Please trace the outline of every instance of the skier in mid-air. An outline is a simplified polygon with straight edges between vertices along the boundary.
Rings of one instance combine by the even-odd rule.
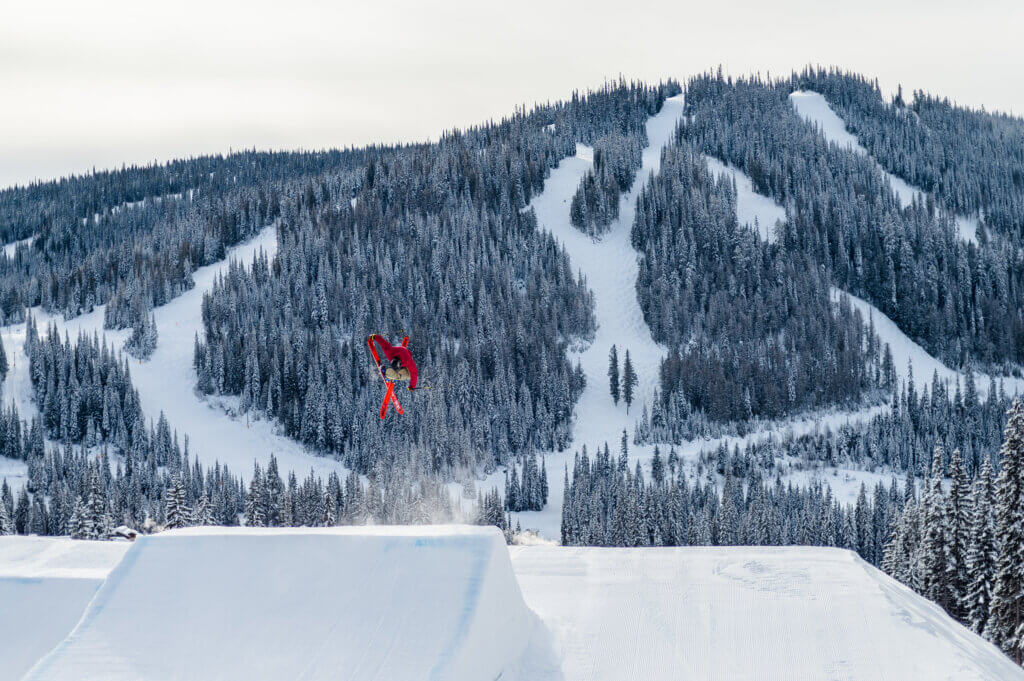
[[[408,390],[415,390],[417,385],[418,369],[406,344],[393,346],[379,334],[373,334],[369,339],[371,343],[377,345],[389,363],[384,372],[384,377],[389,380],[409,381]]]

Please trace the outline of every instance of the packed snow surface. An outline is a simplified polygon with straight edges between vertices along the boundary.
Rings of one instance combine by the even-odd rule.
[[[568,355],[571,362],[579,361],[586,376],[586,386],[576,405],[574,416],[573,447],[618,443],[624,428],[631,435],[644,402],[650,400],[657,381],[658,369],[668,350],[654,341],[637,299],[636,284],[639,268],[636,251],[632,247],[630,233],[634,221],[637,196],[651,174],[659,171],[662,148],[671,141],[674,129],[683,112],[683,96],[679,95],[666,100],[661,110],[646,122],[648,145],[642,152],[642,163],[632,188],[620,198],[619,216],[600,239],[593,239],[572,225],[569,218],[570,202],[584,175],[592,166],[592,148],[578,144],[576,155],[562,160],[545,182],[543,192],[532,199],[530,206],[535,212],[540,228],[549,231],[567,250],[573,270],[582,273],[594,295],[597,329],[594,340],[580,352]],[[548,506],[539,514],[524,514],[524,523],[541,530],[547,538],[557,538],[563,494],[562,476],[564,465],[572,463],[572,452],[548,453],[546,460],[550,492]],[[620,367],[628,351],[639,381],[635,389],[636,401],[628,414],[625,403],[614,404],[609,394],[607,374],[609,352],[612,344],[617,345]],[[498,472],[484,482],[486,487],[503,484],[503,473]],[[649,448],[637,448],[634,454],[643,459],[649,459]]]
[[[27,674],[26,679],[137,681],[197,678],[247,681],[291,679],[432,679],[532,679],[545,672],[536,666],[543,657],[544,629],[522,599],[502,536],[495,527],[439,526],[296,529],[193,528],[140,537],[100,588],[74,631]]]
[[[948,617],[941,609],[860,560],[851,552],[825,548],[756,548],[740,547],[608,549],[530,546],[511,548],[512,561],[526,600],[550,629],[565,679],[576,681],[649,681],[689,679],[755,679],[763,681],[918,679],[959,681],[1024,679],[1024,671],[991,645]]]
[[[713,156],[705,155],[709,169],[715,177],[727,176],[735,182],[737,203],[736,210],[738,223],[757,230],[763,240],[773,243],[776,238],[775,227],[777,223],[785,223],[787,219],[785,209],[771,198],[758,193],[754,188],[751,178],[740,170],[719,160]]]
[[[249,529],[195,528],[139,538],[86,607],[104,572],[121,557],[126,545],[47,538],[0,538],[0,595],[15,607],[0,609],[0,679],[15,679],[38,658],[27,679],[319,679],[445,679],[521,681],[658,681],[662,679],[858,680],[1024,680],[1024,672],[993,646],[952,620],[940,608],[843,550],[815,547],[574,548],[542,545],[506,547],[494,528],[424,526],[311,529]],[[48,656],[37,648],[67,636]]]
[[[74,627],[109,571],[119,562],[128,547],[128,543],[112,542],[76,541],[65,538],[46,538],[26,536],[0,536],[0,681],[15,681],[23,676],[33,664],[67,636]]]
[[[845,123],[831,107],[821,94],[810,91],[794,91],[789,97],[791,103],[799,115],[805,120],[817,125],[826,140],[842,147],[848,148],[857,153],[871,158],[890,184],[904,208],[910,205],[916,197],[924,197],[924,191],[909,184],[901,178],[885,170],[847,129]],[[977,230],[979,223],[978,217],[954,216],[954,225],[960,238],[966,241],[977,243]]]

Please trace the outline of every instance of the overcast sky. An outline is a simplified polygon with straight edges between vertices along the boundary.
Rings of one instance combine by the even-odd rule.
[[[520,0],[513,2],[252,0],[181,0],[171,3],[119,0],[0,1],[0,187],[97,168],[252,147],[264,149],[318,148],[436,138],[442,130],[501,116],[520,104],[566,97],[573,89],[599,85],[606,77],[681,78],[722,64],[732,75],[753,72],[784,74],[807,63],[834,64],[880,78],[883,88],[928,89],[969,105],[1024,112],[1024,2],[1017,0],[859,0],[837,3],[826,0],[734,0],[690,2]]]

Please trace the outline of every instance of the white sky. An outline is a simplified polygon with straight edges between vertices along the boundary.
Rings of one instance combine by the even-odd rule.
[[[520,104],[560,98],[619,74],[632,78],[684,77],[722,64],[730,73],[786,73],[807,63],[836,64],[879,78],[884,88],[928,89],[969,105],[1024,112],[1023,1],[1011,0],[853,0],[837,3],[828,0],[618,1],[454,1],[184,0],[157,3],[144,0],[0,0],[0,187],[90,169],[244,148],[318,148],[435,138],[445,129],[499,117]]]

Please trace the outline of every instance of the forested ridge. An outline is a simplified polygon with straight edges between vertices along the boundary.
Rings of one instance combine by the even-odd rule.
[[[446,136],[436,145],[387,151],[371,159],[353,190],[352,201],[334,201],[331,187],[310,188],[295,209],[281,216],[278,251],[272,262],[255,262],[251,268],[234,267],[203,299],[204,339],[196,339],[195,364],[202,392],[242,395],[242,407],[279,419],[287,433],[319,451],[340,453],[348,464],[362,473],[411,452],[416,471],[445,474],[482,465],[486,469],[527,451],[562,449],[567,445],[572,407],[583,388],[583,373],[565,357],[568,344],[593,338],[592,294],[571,269],[566,254],[549,233],[539,231],[528,204],[556,162],[575,151],[575,143],[614,134],[642,136],[645,122],[678,87],[674,83],[653,88],[621,82],[562,104],[519,113],[501,123]],[[403,419],[385,424],[365,416],[374,412],[379,395],[367,387],[379,380],[367,369],[364,344],[369,331],[410,336],[427,390],[408,396],[411,407]]]
[[[778,246],[792,257],[807,257],[840,289],[869,300],[917,342],[951,366],[960,367],[971,361],[1002,370],[1016,370],[1024,359],[1024,260],[1017,244],[1007,239],[995,239],[977,246],[958,240],[949,211],[939,211],[931,199],[902,208],[885,178],[870,158],[827,143],[814,127],[797,116],[787,96],[802,85],[816,85],[811,75],[770,82],[757,77],[730,79],[719,74],[694,77],[687,85],[688,122],[680,127],[680,136],[701,150],[740,168],[750,176],[756,189],[785,206],[788,218]],[[1021,196],[1012,181],[993,179],[991,208]],[[957,148],[964,145],[962,130],[935,127],[928,133],[935,144]],[[833,76],[826,93],[844,90],[862,91],[863,82],[855,78]],[[1013,136],[1004,140],[1007,149],[993,157],[1014,168],[1013,156],[1020,151]],[[952,172],[967,176],[974,168],[950,151]],[[1024,128],[1019,119],[998,119],[1013,130]],[[974,113],[972,120],[984,121],[984,115]],[[921,167],[929,167],[925,158],[920,159]]]

